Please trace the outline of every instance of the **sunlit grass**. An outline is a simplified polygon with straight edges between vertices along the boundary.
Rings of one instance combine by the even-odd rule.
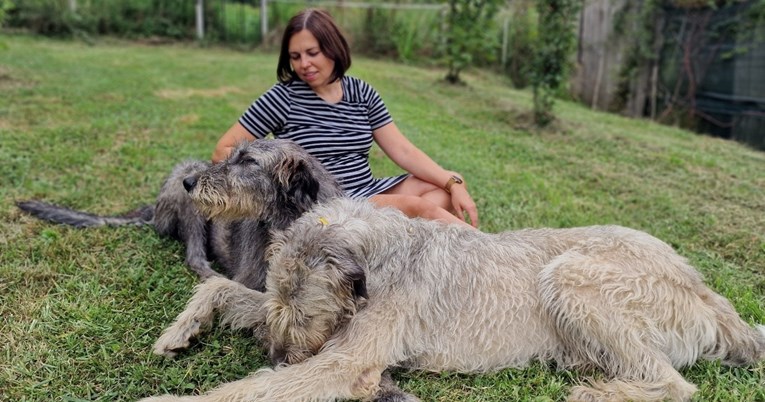
[[[182,308],[196,280],[183,265],[183,247],[145,228],[77,230],[39,222],[17,213],[13,201],[35,197],[101,213],[120,212],[152,201],[170,167],[186,158],[208,159],[219,136],[233,123],[252,100],[275,83],[276,55],[184,46],[151,47],[121,42],[101,42],[96,45],[4,36],[7,49],[0,51],[0,327],[0,399],[13,401],[134,400],[143,396],[164,392],[188,394],[208,390],[223,382],[240,378],[266,364],[260,345],[245,333],[218,328],[173,361],[151,355],[151,343]],[[482,229],[491,232],[526,227],[613,223],[642,229],[671,243],[704,273],[710,286],[728,297],[749,323],[765,321],[765,154],[737,144],[647,122],[595,112],[574,103],[558,102],[555,129],[538,132],[530,127],[531,93],[513,90],[505,79],[485,72],[467,72],[467,86],[448,86],[440,81],[444,71],[355,58],[351,74],[367,80],[379,91],[404,134],[444,166],[463,173],[480,208]],[[395,375],[402,386],[428,401],[560,400],[581,377],[576,373],[558,372],[542,363],[528,369],[480,375],[398,371]],[[700,389],[698,401],[764,401],[765,365],[734,370],[715,363],[702,363],[683,371]],[[373,169],[380,175],[399,173],[377,148],[373,152]]]

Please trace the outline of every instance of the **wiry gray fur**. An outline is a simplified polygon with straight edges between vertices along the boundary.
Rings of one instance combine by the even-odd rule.
[[[294,222],[288,230],[274,235],[269,261],[273,265],[267,279],[267,293],[252,295],[242,304],[230,297],[223,314],[229,322],[245,318],[266,319],[274,356],[292,364],[266,369],[198,396],[149,398],[145,401],[327,401],[339,399],[367,399],[379,393],[382,372],[392,366],[438,371],[480,372],[527,365],[532,360],[555,361],[560,368],[590,367],[603,371],[604,380],[591,380],[571,388],[570,401],[689,400],[697,389],[676,370],[702,359],[720,359],[727,365],[749,365],[765,359],[765,327],[752,328],[739,317],[730,302],[704,285],[701,275],[665,243],[645,233],[618,226],[599,226],[564,229],[532,229],[493,234],[417,219],[409,219],[394,209],[377,209],[365,202],[337,199],[317,206]],[[202,283],[183,315],[187,321],[202,305],[211,304],[217,295],[238,293],[221,278],[213,289]],[[184,327],[175,324],[163,334],[163,339]]]
[[[264,290],[267,263],[263,255],[270,240],[270,230],[283,230],[303,212],[318,202],[342,195],[338,184],[319,162],[297,145],[287,140],[260,140],[238,146],[229,159],[214,166],[206,162],[190,161],[178,164],[164,182],[154,205],[141,207],[126,214],[115,216],[101,216],[40,201],[24,201],[16,203],[20,209],[40,219],[81,228],[103,226],[152,225],[159,234],[179,239],[186,245],[186,264],[203,279],[219,274],[211,268],[211,260],[218,262],[225,276],[253,289]],[[184,181],[188,184],[208,170],[247,173],[236,179],[242,183],[268,189],[269,193],[258,199],[255,193],[241,195],[252,198],[252,203],[259,203],[258,213],[235,219],[208,218],[194,205],[184,185]],[[258,165],[258,169],[242,170],[237,167],[246,159]]]

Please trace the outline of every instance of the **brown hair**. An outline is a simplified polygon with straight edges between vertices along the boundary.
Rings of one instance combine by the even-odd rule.
[[[280,82],[285,83],[298,79],[290,63],[289,42],[293,35],[305,29],[315,36],[319,44],[321,52],[335,63],[334,69],[329,82],[333,82],[343,77],[346,71],[350,68],[351,60],[349,46],[345,38],[329,13],[323,10],[314,8],[309,8],[300,12],[290,19],[283,35],[277,70],[277,77]]]

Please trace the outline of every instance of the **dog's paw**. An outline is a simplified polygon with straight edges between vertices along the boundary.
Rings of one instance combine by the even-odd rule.
[[[137,402],[181,402],[192,401],[193,399],[189,397],[181,397],[170,395],[163,395],[165,396],[148,397],[140,400]]]
[[[415,396],[399,390],[395,391],[387,392],[381,392],[375,395],[373,402],[421,402],[421,400]]]
[[[175,324],[163,332],[159,339],[155,342],[153,352],[158,355],[170,358],[174,357],[179,351],[187,349],[190,345],[193,338],[199,334],[200,327],[200,323],[196,320],[186,326]]]
[[[595,402],[603,400],[607,400],[605,395],[601,392],[597,391],[592,388],[584,386],[573,386],[566,400],[568,402]]]

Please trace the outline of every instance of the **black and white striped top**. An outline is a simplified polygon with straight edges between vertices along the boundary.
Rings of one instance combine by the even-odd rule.
[[[262,139],[271,132],[276,137],[292,140],[318,159],[336,178],[347,195],[352,198],[367,198],[386,190],[404,180],[408,175],[376,179],[372,175],[368,159],[373,140],[372,131],[391,123],[392,119],[378,93],[368,84],[358,78],[343,76],[342,81],[343,98],[338,104],[331,104],[320,98],[305,82],[298,80],[285,84],[277,83],[253,103],[238,120],[255,138]]]

